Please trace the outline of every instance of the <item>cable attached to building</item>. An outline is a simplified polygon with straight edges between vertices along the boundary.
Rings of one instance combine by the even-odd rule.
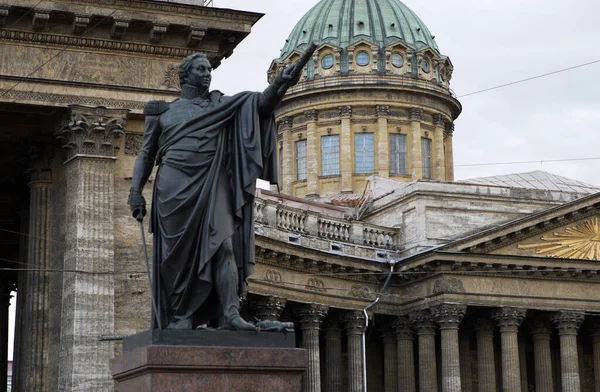
[[[379,301],[389,282],[394,271],[394,268],[398,260],[390,260],[388,262],[390,269],[389,273],[383,286],[377,297],[373,302],[368,305],[363,309],[363,313],[365,318],[365,325],[362,334],[362,345],[363,379],[363,391],[367,392],[367,376],[366,353],[366,332],[369,325],[369,319],[367,311],[376,305]]]

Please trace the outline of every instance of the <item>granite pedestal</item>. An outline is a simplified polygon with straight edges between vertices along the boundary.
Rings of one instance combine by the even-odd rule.
[[[118,392],[177,392],[181,391],[242,392],[266,391],[271,392],[300,392],[302,388],[302,376],[308,365],[308,356],[305,349],[295,349],[295,337],[293,333],[242,332],[220,331],[149,331],[126,338],[123,343],[124,355],[111,360],[113,378],[118,382]]]

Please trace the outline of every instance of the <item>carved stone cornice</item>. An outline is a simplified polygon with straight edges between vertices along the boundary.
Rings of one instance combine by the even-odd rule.
[[[75,17],[73,23],[72,31],[74,35],[81,35],[85,32],[89,25],[90,21],[90,16],[88,15],[75,15]]]
[[[463,305],[449,304],[441,304],[431,308],[432,317],[433,317],[440,327],[440,329],[458,329],[459,326],[466,313],[467,307]]]
[[[436,326],[435,320],[432,316],[431,311],[426,309],[427,310],[418,310],[409,314],[409,318],[412,324],[418,335],[435,334]]]
[[[197,27],[192,27],[191,26],[190,31],[188,38],[188,47],[194,48],[198,47],[201,41],[203,40],[206,33],[206,29],[205,28]]]
[[[38,44],[46,46],[57,46],[62,47],[66,46],[80,48],[92,49],[97,51],[108,52],[138,53],[160,57],[180,60],[196,52],[197,51],[191,48],[160,46],[147,43],[116,41],[114,40],[91,37],[80,37],[42,32],[31,32],[7,29],[2,29],[0,32],[0,40],[14,42],[23,43]],[[207,49],[204,51],[210,59],[218,53],[214,50]]]
[[[435,114],[433,117],[433,125],[436,127],[440,127],[445,128],[445,117],[441,114]]]
[[[308,304],[300,307],[295,311],[295,315],[303,330],[306,329],[320,329],[321,324],[327,315],[329,308],[328,306],[315,304]]]
[[[414,330],[412,326],[411,320],[406,316],[398,316],[394,321],[392,325],[396,336],[396,340],[413,340],[414,336]]]
[[[409,120],[414,121],[421,121],[423,117],[423,110],[420,108],[410,108],[409,111]]]
[[[375,107],[377,117],[389,117],[390,113],[390,109],[388,105],[376,105],[376,109]]]
[[[67,95],[37,92],[28,92],[11,90],[5,93],[0,99],[1,102],[27,101],[27,103],[43,103],[50,106],[58,106],[63,107],[70,104],[77,104],[85,106],[94,106],[119,107],[124,109],[142,111],[145,105],[143,102],[115,100],[99,98],[76,96],[78,95]],[[1,35],[2,30],[0,30]]]
[[[252,302],[250,305],[251,310],[254,310],[255,316],[258,320],[267,320],[278,321],[285,307],[286,299],[272,296],[268,297],[262,297],[256,301]]]
[[[552,317],[552,321],[559,333],[559,335],[576,335],[585,317],[584,313],[574,312],[556,312]]]
[[[501,332],[517,332],[520,325],[525,318],[526,314],[526,309],[514,308],[509,307],[505,307],[497,310],[491,314],[492,316],[497,323],[499,327]]]
[[[318,111],[316,110],[309,110],[304,112],[305,117],[308,122],[317,122],[319,117],[318,116]]]
[[[0,6],[0,27],[4,27],[4,26],[6,23],[7,18],[9,14],[9,12],[10,6]]]
[[[104,107],[89,107],[78,105],[70,105],[70,114],[66,124],[61,127],[55,134],[56,138],[62,142],[63,149],[66,154],[66,162],[78,156],[104,157],[111,158],[115,156],[114,147],[114,142],[115,138],[123,134],[128,110],[124,109],[108,109]]]
[[[293,125],[293,117],[291,116],[285,116],[279,119],[277,126],[278,124],[278,129],[282,131],[291,129]]]
[[[365,324],[365,319],[363,311],[359,310],[349,311],[343,315],[343,319],[344,325],[347,335],[355,335],[362,334],[364,330]]]
[[[160,42],[163,38],[167,31],[168,25],[166,24],[154,24],[150,32],[150,36],[149,38],[151,43],[156,43]]]
[[[348,106],[348,105],[346,106],[340,106],[339,109],[339,114],[341,118],[348,118],[352,117],[352,106]]]
[[[445,126],[445,134],[450,137],[452,137],[455,129],[455,124],[451,122],[447,122]]]
[[[111,29],[110,35],[112,39],[116,39],[119,40],[123,39],[124,36],[129,26],[130,22],[130,20],[118,19],[114,19]]]
[[[36,31],[43,31],[46,27],[50,18],[50,11],[46,10],[44,10],[36,9],[34,13],[33,14],[32,25],[32,29]]]
[[[54,150],[50,146],[42,145],[32,145],[30,151],[30,167],[28,171],[30,178],[29,187],[41,186],[46,186],[52,184],[52,160],[54,157]]]

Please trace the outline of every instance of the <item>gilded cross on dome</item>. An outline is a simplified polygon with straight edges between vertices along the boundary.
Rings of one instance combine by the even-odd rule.
[[[517,247],[520,249],[535,249],[536,254],[543,254],[552,257],[575,259],[600,260],[600,228],[599,217],[585,221],[573,227],[567,227],[563,231],[554,233],[553,236],[544,236],[541,238],[544,242],[529,244],[522,244]]]

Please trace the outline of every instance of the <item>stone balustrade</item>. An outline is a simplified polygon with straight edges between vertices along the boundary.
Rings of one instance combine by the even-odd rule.
[[[379,258],[377,249],[392,251],[396,249],[399,233],[399,229],[383,227],[348,218],[352,215],[352,209],[319,203],[286,195],[280,195],[273,192],[259,190],[255,202],[254,216],[258,233],[265,236],[285,240],[282,236],[293,235],[305,236],[311,247],[324,250],[336,249],[347,244],[363,247],[370,248],[372,252],[366,252],[365,257]],[[315,244],[315,240],[321,240],[319,244]]]

